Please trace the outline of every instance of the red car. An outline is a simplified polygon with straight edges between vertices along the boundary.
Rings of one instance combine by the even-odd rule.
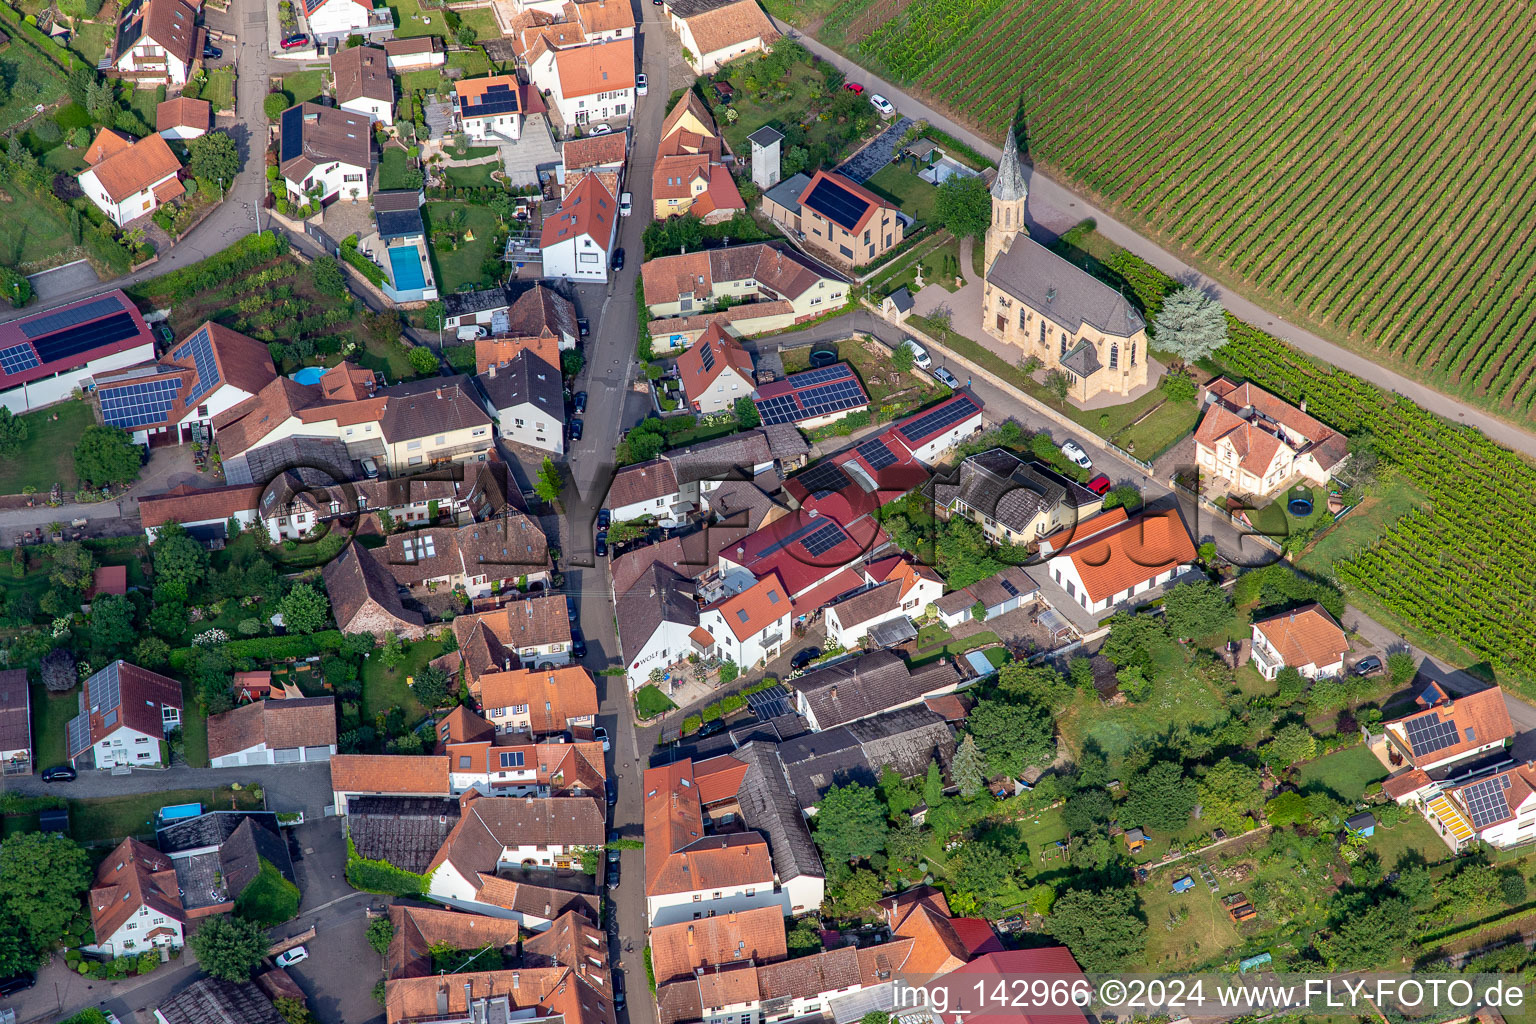
[[[304,34],[298,34],[282,40],[280,44],[282,49],[294,49],[303,47],[308,44],[308,37]]]
[[[861,84],[849,82],[844,85],[845,90],[849,91],[857,95],[863,94],[864,88]]]
[[[1108,476],[1103,474],[1099,474],[1092,479],[1086,484],[1087,488],[1097,495],[1101,496],[1107,493],[1111,486],[1111,482]]]

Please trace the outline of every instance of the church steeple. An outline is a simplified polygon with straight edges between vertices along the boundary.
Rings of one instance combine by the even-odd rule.
[[[1008,250],[1015,235],[1025,230],[1025,213],[1027,198],[1027,187],[1018,153],[1015,124],[1009,123],[1001,160],[991,189],[992,205],[992,220],[986,234],[984,266],[989,273],[996,256]]]

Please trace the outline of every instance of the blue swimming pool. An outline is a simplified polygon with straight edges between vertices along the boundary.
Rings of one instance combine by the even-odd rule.
[[[392,270],[395,291],[407,291],[425,288],[426,280],[418,249],[414,246],[397,246],[386,249]]]
[[[326,370],[322,367],[306,367],[291,375],[291,379],[301,384],[306,385],[318,383]]]

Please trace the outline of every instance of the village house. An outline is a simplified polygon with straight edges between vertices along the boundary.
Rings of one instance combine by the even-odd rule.
[[[1048,557],[1044,572],[1091,616],[1123,604],[1192,570],[1197,553],[1177,510],[1128,516],[1124,507],[1117,507],[1078,524],[1055,544],[1051,538],[1041,548]]]
[[[476,338],[476,373],[483,373],[492,365],[505,365],[520,351],[531,350],[552,365],[559,365],[561,352],[575,348],[579,335],[578,320],[573,303],[543,282],[532,283],[513,281],[504,287],[455,294],[445,297],[445,330],[456,330],[464,341]]]
[[[659,562],[650,564],[630,586],[617,592],[615,605],[621,651],[625,660],[627,689],[633,691],[649,683],[654,673],[660,681],[692,655],[703,656],[703,652],[713,645],[713,639],[701,626],[696,584],[670,567]]]
[[[32,774],[33,769],[30,692],[25,668],[0,670],[0,773],[7,777]]]
[[[618,231],[618,200],[597,174],[587,174],[562,202],[558,210],[546,215],[542,224],[540,243],[545,277],[584,282],[607,282],[609,270],[609,256]]]
[[[891,651],[875,651],[814,670],[786,684],[793,690],[795,708],[813,732],[819,732],[888,711],[922,703],[925,698],[953,692],[961,682],[959,672],[947,658],[911,669],[902,657]]]
[[[707,605],[699,612],[699,627],[708,638],[692,635],[691,643],[703,657],[731,661],[745,671],[771,661],[778,656],[784,643],[791,638],[792,603],[783,584],[774,574],[765,574],[748,588]]]
[[[374,123],[393,125],[394,84],[389,72],[387,56],[382,48],[366,45],[344,48],[332,55],[330,63],[334,84],[334,98],[342,109],[364,116]]]
[[[85,154],[88,167],[77,176],[82,191],[114,224],[121,227],[151,213],[159,206],[183,195],[186,191],[179,179],[181,163],[160,134],[152,134],[137,141],[113,128],[102,128]]]
[[[440,744],[449,760],[450,791],[457,795],[474,788],[486,796],[533,797],[568,796],[603,796],[606,773],[602,744],[598,741],[565,742],[559,737],[535,743],[507,743],[508,736],[499,736],[491,724],[481,720],[488,731],[477,738]]]
[[[197,7],[185,0],[134,0],[120,8],[110,55],[112,75],[129,81],[135,86],[183,86],[201,62],[207,31],[197,25]]]
[[[781,36],[754,0],[668,0],[664,9],[681,41],[684,59],[696,75],[712,74],[725,64],[747,54],[769,50]]]
[[[440,659],[452,673],[463,669],[472,696],[480,696],[480,679],[488,672],[509,671],[520,666],[531,668],[553,668],[569,664],[572,637],[566,597],[562,594],[535,594],[519,600],[514,600],[495,610],[456,616],[451,624],[459,648]]]
[[[988,620],[1026,606],[1039,592],[1039,587],[1022,567],[1010,566],[992,576],[940,597],[934,604],[939,620],[947,629],[973,619],[976,605],[981,604]]]
[[[662,126],[662,135],[653,172],[652,194],[654,218],[663,219],[676,215],[693,215],[707,224],[725,220],[746,209],[730,171],[724,164],[724,144],[714,120],[697,93],[689,89],[667,116]]]
[[[167,764],[163,749],[166,736],[181,725],[183,701],[180,683],[119,659],[86,679],[79,695],[79,713],[67,725],[67,754],[73,767],[121,770],[122,774],[132,767],[159,767]]]
[[[773,197],[781,192],[764,193],[762,204],[763,212],[771,220],[835,263],[857,267],[866,265],[902,243],[906,224],[900,209],[840,173],[817,170],[794,201],[794,206],[784,205]]]
[[[484,397],[486,411],[496,417],[498,433],[504,440],[548,452],[559,458],[565,453],[565,405],[561,371],[529,350],[522,350],[503,366],[493,363],[474,379]]]
[[[335,46],[355,35],[370,41],[391,35],[395,27],[392,10],[386,5],[374,6],[371,0],[303,0],[304,14],[312,43]]]
[[[905,968],[914,975],[941,975],[957,969],[975,958],[1004,950],[1003,946],[989,923],[984,918],[954,918],[943,892],[929,885],[920,885],[879,901],[877,905],[882,919],[895,937],[912,939],[914,944]]]
[[[1449,815],[1438,819],[1444,834],[1457,841],[1452,846],[1459,849],[1478,839],[1497,849],[1506,849],[1529,843],[1536,833],[1536,762],[1527,762],[1463,784],[1448,787],[1443,794],[1462,818],[1459,822]],[[1459,828],[1464,823],[1471,832],[1470,836]]]
[[[1004,448],[996,448],[965,458],[956,469],[934,478],[927,489],[934,501],[934,513],[942,519],[958,515],[979,525],[987,539],[995,544],[1028,545],[1099,513],[1104,499],[1073,480],[1041,464],[1022,460]]]
[[[598,708],[596,685],[587,670],[577,665],[546,669],[518,669],[488,672],[478,679],[479,700],[484,716],[499,735],[523,735],[534,738],[593,729]]]
[[[419,612],[406,610],[401,603],[397,584],[389,570],[373,553],[352,539],[338,555],[323,567],[322,574],[330,604],[339,630],[346,633],[371,633],[381,638],[387,633],[393,633],[405,639],[418,639],[425,634],[425,621]]]
[[[8,352],[8,358],[0,363],[0,405],[17,415],[68,398],[77,389],[88,390],[94,374],[155,359],[155,336],[132,301],[119,288],[78,301],[54,306],[0,324],[0,350]],[[95,342],[82,348],[82,340]]]
[[[1296,668],[1307,680],[1343,675],[1345,654],[1349,649],[1349,641],[1337,622],[1321,605],[1314,602],[1283,613],[1252,622],[1252,663],[1266,679],[1273,680],[1284,667]]]
[[[528,73],[532,82],[549,100],[568,130],[584,130],[586,126],[617,119],[628,119],[634,110],[636,79],[635,43],[632,36],[586,45],[546,50],[528,61]]]
[[[175,867],[168,856],[130,836],[110,852],[98,867],[88,895],[94,941],[83,948],[88,952],[112,957],[133,955],[158,948],[179,949],[184,945],[184,929],[188,919],[179,895]]]
[[[696,343],[677,358],[677,367],[686,398],[693,410],[702,414],[731,411],[738,399],[752,399],[755,393],[752,358],[736,339],[716,324],[708,328]]]
[[[382,45],[386,55],[387,68],[392,72],[397,73],[443,66],[446,62],[446,53],[442,37],[429,35],[409,38],[384,40]]]
[[[496,144],[517,142],[521,138],[524,109],[523,97],[526,88],[514,74],[460,80],[455,83],[456,112],[460,126],[468,138],[476,142]]]
[[[174,141],[187,141],[205,135],[212,128],[212,106],[207,100],[174,97],[159,103],[156,108],[156,131],[164,139]]]
[[[297,884],[291,856],[275,812],[211,811],[161,824],[156,830],[155,843],[161,853],[168,857],[176,876],[182,910],[189,921],[234,909],[241,895],[255,882],[268,864],[288,881]]]
[[[1347,439],[1307,414],[1304,401],[1298,409],[1249,383],[1239,386],[1221,376],[1202,388],[1205,412],[1195,433],[1196,461],[1202,470],[1225,483],[1229,489],[1263,498],[1278,494],[1298,478],[1318,487],[1327,487],[1333,473],[1348,454]]]
[[[209,764],[215,768],[240,767],[251,765],[313,763],[328,761],[337,751],[337,733],[335,697],[262,699],[207,718]]]
[[[341,198],[357,199],[368,196],[372,143],[372,117],[347,110],[305,102],[285,110],[279,117],[279,167],[291,203],[304,204],[314,201],[325,204]],[[332,4],[356,7],[352,0],[328,0]]]
[[[659,985],[693,977],[697,970],[715,965],[754,965],[781,961],[788,957],[784,918],[778,907],[767,906],[651,928],[649,937],[652,971]]]
[[[587,174],[596,174],[610,194],[618,195],[622,190],[627,152],[627,133],[613,132],[605,135],[596,135],[567,139],[561,143],[561,161],[556,170],[562,203]]]
[[[492,521],[457,527],[429,527],[388,537],[386,565],[397,582],[419,596],[439,590],[462,589],[472,600],[548,581],[553,569],[544,532],[532,519],[520,513],[511,513]]]

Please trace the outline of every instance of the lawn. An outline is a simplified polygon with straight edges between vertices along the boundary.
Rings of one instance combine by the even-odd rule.
[[[96,421],[90,405],[83,401],[67,401],[17,417],[28,426],[28,438],[25,445],[26,458],[0,460],[0,494],[20,494],[29,485],[45,496],[56,481],[67,492],[75,491],[78,483],[73,464],[73,450],[85,428]]]
[[[322,95],[324,80],[324,70],[307,70],[284,74],[281,79],[282,89],[290,94],[296,103],[316,100]]]
[[[1071,411],[1074,419],[1102,434],[1103,416],[1109,416],[1108,440],[1149,463],[1195,430],[1201,412],[1198,403],[1169,401],[1160,389],[1155,388],[1137,400],[1103,410]]]
[[[490,9],[482,8],[457,11],[462,26],[469,26],[475,30],[477,40],[482,41],[501,38],[501,30],[494,14]]]
[[[209,762],[207,732],[207,720],[200,709],[195,684],[189,681],[182,681],[184,705],[182,727],[183,753],[189,766],[200,768],[207,767]]]
[[[431,35],[447,38],[448,32],[444,14],[440,11],[423,13],[417,0],[397,0],[389,6],[394,15],[396,26],[393,33],[396,38],[408,38]],[[423,72],[437,75],[439,81],[442,76],[436,72]]]
[[[79,697],[81,692],[78,687],[64,694],[52,696],[40,682],[31,685],[31,708],[34,743],[34,764],[38,770],[68,763],[67,742],[67,723],[79,714]]]
[[[114,32],[114,26],[105,23],[91,22],[81,22],[69,41],[69,49],[85,58],[93,67],[105,53]]]
[[[475,236],[474,242],[461,240],[453,249],[433,243],[432,248],[434,271],[441,294],[452,294],[467,288],[478,288],[484,283],[481,268],[486,256],[490,255],[499,236],[495,214],[485,207],[473,204],[450,202],[427,203],[423,214],[429,237],[444,224],[449,213],[456,208],[462,208],[468,212],[468,228]]]
[[[913,169],[911,160],[901,160],[887,165],[865,182],[865,187],[886,199],[894,201],[896,206],[921,224],[930,221],[934,214],[938,188],[919,177]]]
[[[649,683],[635,691],[634,698],[637,715],[642,719],[649,719],[654,718],[676,708],[676,704],[654,685]]]
[[[237,791],[227,785],[215,788],[172,790],[104,798],[70,800],[71,836],[81,842],[115,841],[130,835],[143,836],[154,834],[154,815],[163,807],[186,803],[201,803],[205,810],[241,809],[246,810],[262,810],[264,802],[260,791],[245,787]]]
[[[906,285],[914,295],[920,290],[916,284],[917,266],[922,265],[924,284],[938,284],[951,292],[958,291],[954,278],[960,274],[959,261],[959,241],[945,231],[920,240],[911,252],[896,259],[884,272],[884,276],[878,278],[869,285],[868,290],[873,297],[881,298]]]
[[[139,89],[125,85],[119,95],[125,104],[151,128],[156,125],[159,90],[153,88]]]
[[[913,667],[936,660],[944,655],[954,657],[987,644],[1000,643],[1000,638],[992,631],[982,631],[960,639],[950,639],[943,642],[939,646],[926,648],[920,644],[917,657],[912,660]]]
[[[1248,514],[1256,531],[1264,535],[1278,540],[1290,536],[1298,530],[1315,527],[1327,510],[1327,490],[1299,483],[1279,494],[1268,504]],[[1287,506],[1292,497],[1310,496],[1312,503],[1312,509],[1309,515],[1302,517],[1292,515]]]
[[[7,27],[7,34],[12,37],[12,42],[0,56],[0,77],[11,87],[0,106],[0,130],[5,130],[32,114],[34,104],[50,105],[66,93],[66,81],[63,72],[22,39],[17,39],[17,32]]]
[[[1379,825],[1368,841],[1368,848],[1380,856],[1381,864],[1389,871],[1397,868],[1405,854],[1421,856],[1426,863],[1432,865],[1452,859],[1452,855],[1445,843],[1435,832],[1422,815],[1408,812],[1398,824],[1389,830]]]
[[[232,66],[226,66],[211,70],[208,74],[207,82],[203,91],[203,98],[210,102],[215,111],[233,110],[235,105],[236,72]]]
[[[1238,945],[1242,940],[1238,925],[1233,922],[1220,903],[1221,892],[1212,893],[1200,879],[1197,860],[1185,860],[1154,874],[1148,883],[1139,888],[1148,924],[1146,954],[1139,959],[1150,971],[1189,966],[1206,961],[1222,951]],[[1172,882],[1186,874],[1192,875],[1196,882],[1195,887],[1181,894],[1171,893]]]
[[[1120,707],[1106,707],[1095,695],[1078,692],[1064,714],[1058,716],[1058,729],[1072,751],[1081,751],[1087,742],[1094,742],[1113,762],[1138,745],[1156,744],[1179,728],[1197,733],[1220,723],[1227,717],[1224,694],[1210,679],[1203,678],[1195,665],[1185,663],[1184,649],[1171,645],[1158,650],[1154,656],[1152,690],[1147,700]]]
[[[402,662],[393,669],[385,668],[376,650],[364,660],[361,673],[362,691],[361,704],[362,720],[368,724],[397,705],[402,708],[408,726],[413,726],[426,716],[426,710],[414,696],[407,681],[443,652],[443,645],[440,641],[425,640],[410,645]]]
[[[861,379],[870,398],[872,419],[877,422],[898,418],[935,400],[948,391],[936,385],[923,382],[913,375],[898,373],[889,358],[889,350],[877,341],[865,342],[855,339],[836,343],[839,358],[852,366]],[[780,351],[786,373],[796,373],[807,369],[812,346]]]
[[[1339,562],[1356,556],[1379,538],[1386,527],[1413,509],[1422,506],[1428,500],[1400,474],[1395,474],[1375,492],[1369,495],[1350,511],[1298,558],[1298,565],[1305,570],[1315,573],[1326,572]]]
[[[410,168],[410,162],[405,151],[391,146],[384,150],[380,159],[378,177],[380,191],[406,188],[405,175]]]
[[[68,221],[53,209],[44,207],[19,190],[13,190],[0,185],[0,264],[16,267],[28,272],[55,266],[74,258],[77,251],[70,235]],[[0,59],[0,73],[3,73],[3,59]]]
[[[488,162],[469,166],[450,166],[445,168],[444,175],[449,185],[459,187],[473,187],[488,186],[496,184],[491,176],[493,172],[500,169],[500,163]]]
[[[1299,775],[1299,788],[1304,791],[1323,789],[1330,791],[1343,801],[1353,804],[1361,799],[1369,785],[1386,778],[1388,773],[1377,758],[1362,744],[1357,744],[1303,765]]]

